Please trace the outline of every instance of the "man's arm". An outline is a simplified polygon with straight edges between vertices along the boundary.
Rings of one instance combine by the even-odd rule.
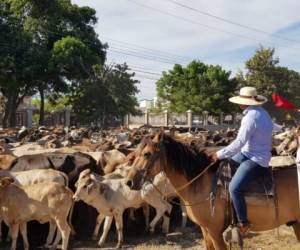
[[[238,134],[236,138],[231,144],[224,148],[216,152],[215,158],[219,159],[220,160],[226,158],[232,157],[233,156],[241,150],[241,149],[246,143],[249,139],[253,133],[255,129],[255,123],[253,117],[249,114],[247,114],[243,119],[241,123],[241,126],[239,130]]]

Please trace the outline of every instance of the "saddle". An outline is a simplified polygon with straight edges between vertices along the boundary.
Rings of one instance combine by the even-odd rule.
[[[269,175],[258,178],[250,182],[245,192],[245,198],[247,203],[255,204],[257,205],[267,201],[274,203],[275,193],[275,186],[273,182],[273,176],[279,175],[281,171],[285,169],[291,169],[296,167],[295,159],[289,156],[276,156],[271,158],[269,169]],[[229,184],[237,169],[238,165],[233,160],[229,159],[225,159],[220,162],[219,167],[215,173],[213,179],[210,197],[212,214],[214,210],[214,203],[217,193],[220,194],[221,198],[230,202],[229,188]]]
[[[238,165],[237,163],[230,159],[226,159],[221,161],[218,169],[215,174],[213,188],[214,189],[220,188],[221,192],[221,197],[224,198],[228,197],[229,184],[235,173],[237,169]],[[269,168],[269,174],[260,177],[256,179],[251,181],[245,191],[245,196],[266,196],[270,197],[270,198],[274,196],[274,187],[272,177],[272,170],[273,169]]]

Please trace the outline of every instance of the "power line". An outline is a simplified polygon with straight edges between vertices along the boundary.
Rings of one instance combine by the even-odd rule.
[[[149,53],[137,50],[128,49],[120,47],[110,46],[111,50],[112,49],[123,51],[130,53],[132,53],[140,55],[148,58],[152,58],[165,61],[165,62],[169,62],[174,64],[177,63],[183,63],[182,61],[178,61],[167,58],[157,55],[149,54]]]
[[[258,42],[266,42],[262,40],[261,40],[251,37],[243,35],[229,31],[225,30],[212,26],[201,23],[197,21],[186,18],[181,16],[175,15],[169,12],[144,4],[137,2],[134,0],[126,0],[133,3],[135,3],[134,4],[144,8],[149,9],[153,11],[161,13],[161,14],[165,15],[178,19],[182,20],[186,22],[199,25],[205,27],[205,28],[214,30],[227,34],[236,36],[241,38],[250,40]],[[281,45],[277,45],[273,43],[267,42],[268,43],[273,46],[280,47],[284,47],[289,49],[293,49],[298,51],[298,48],[286,46],[286,45],[279,44]]]
[[[157,53],[150,50],[146,50],[134,47],[129,47],[125,45],[126,46],[119,44],[113,43],[109,43],[109,48],[115,48],[117,47],[123,49],[130,50],[136,52],[143,53],[141,54],[146,54],[149,56],[154,56],[158,58],[175,62],[182,62],[182,63],[191,61],[192,59],[190,60],[184,59],[177,57],[171,57],[171,56],[160,53]]]
[[[132,46],[146,50],[153,51],[151,52],[156,52],[158,54],[168,55],[169,57],[174,58],[179,58],[181,60],[185,60],[189,61],[194,59],[191,57],[184,56],[171,53],[168,52],[155,49],[149,48],[135,44],[122,41],[110,38],[106,36],[102,36],[103,38],[107,38],[106,39],[117,43],[124,44],[131,46]]]
[[[126,42],[124,42],[114,39],[108,37],[102,36],[103,37],[116,43],[121,43],[121,44],[123,47],[125,43],[126,46],[132,46],[145,50],[151,51],[152,53],[155,52],[155,55],[158,56],[162,56],[168,59],[169,60],[174,60],[189,61],[193,60],[193,58],[184,56],[177,55],[167,52],[162,51],[160,50],[148,48],[138,45]],[[65,32],[67,33],[62,32],[52,31],[48,29],[46,29],[47,32],[51,34],[59,35],[61,36],[70,35],[74,36],[73,31]],[[84,41],[85,44],[88,44],[94,46],[94,44]],[[16,25],[16,22],[15,23]],[[69,33],[71,34],[68,34]]]
[[[127,53],[133,56],[136,56],[140,58],[147,59],[151,61],[155,61],[163,63],[171,64],[184,63],[179,61],[168,59],[170,58],[165,58],[161,56],[158,56],[152,53],[152,54],[147,53],[149,52],[145,52],[137,50],[129,50],[125,48],[115,47],[112,46],[107,49],[108,50],[113,51],[117,53]],[[0,41],[0,48],[14,49],[16,48],[7,43],[1,43]],[[24,44],[20,44],[19,46],[18,44],[18,51],[28,51],[31,49],[25,49],[27,48]]]
[[[161,79],[160,78],[152,77],[151,76],[140,73],[138,73],[133,77],[144,79],[157,81]]]
[[[158,57],[154,55],[154,56],[139,52],[140,51],[129,51],[123,48],[111,47],[112,48],[108,48],[108,51],[120,54],[122,54],[135,57],[144,59],[146,60],[158,62],[171,65],[177,64],[182,62],[174,61],[172,61],[166,58]],[[6,48],[13,49],[16,48],[10,45],[10,44],[0,43],[0,48]],[[25,45],[20,45],[22,46],[18,46],[18,51],[27,51]]]
[[[139,58],[151,61],[174,65],[177,62],[173,62],[167,61],[169,62],[159,60],[159,59],[154,57],[150,57],[146,55],[142,55],[136,52],[132,51],[128,51],[121,49],[117,48],[117,50],[109,50],[118,54],[123,54]],[[159,72],[150,72],[148,71],[152,69],[146,68],[136,68],[139,67],[141,66],[139,65],[136,67],[131,69],[130,65],[128,65],[131,71],[140,71],[140,73],[144,73],[149,74],[160,76],[163,75]],[[13,48],[14,47],[9,44],[0,43],[0,48],[3,47],[9,48]],[[21,48],[25,48],[25,47],[22,43],[21,46],[17,46],[22,49],[18,49],[18,51],[25,51],[27,50]],[[30,61],[30,58],[24,58],[23,61]],[[284,67],[290,67],[293,65],[291,64]],[[34,64],[34,66],[40,66],[40,64]],[[162,71],[166,71],[169,69],[166,69]],[[294,63],[292,64],[297,64],[298,63]],[[272,70],[267,70],[270,71],[274,71]],[[153,80],[157,80],[159,79],[155,79]]]
[[[130,67],[128,68],[133,67],[141,70],[154,71],[152,72],[162,73],[163,71],[167,71],[171,69],[170,67],[165,67],[159,66],[159,63],[154,65],[148,66],[147,67],[144,63],[138,64],[137,62],[133,62],[129,60],[128,61],[127,59],[125,63]],[[153,66],[157,66],[160,68],[153,68]],[[150,67],[152,68],[149,68]]]
[[[150,58],[143,56],[139,55],[124,51],[121,50],[109,49],[109,51],[119,54],[121,54],[134,57],[141,58],[146,60],[158,62],[166,64],[173,65],[174,63],[166,61],[158,60],[154,58]]]
[[[265,31],[264,30],[253,27],[243,24],[232,21],[228,19],[222,18],[224,17],[217,16],[208,12],[205,12],[199,9],[186,5],[174,0],[164,0],[170,2],[176,5],[190,10],[198,13],[202,15],[208,16],[233,25],[248,29],[249,30],[254,31],[259,33],[264,34],[278,38],[284,40],[297,43],[300,43],[300,41],[284,37]]]
[[[162,75],[157,73],[146,71],[140,70],[133,68],[129,70],[132,70],[130,71],[137,72],[147,74],[153,75],[156,76],[160,76]]]
[[[161,62],[170,64],[174,64],[177,62],[167,61],[161,61],[160,58],[156,58],[156,57],[143,54],[139,54],[137,50],[137,52],[133,51],[127,51],[119,48],[115,48],[117,49],[116,53],[128,54],[128,55],[136,57],[141,58],[148,60]],[[136,71],[143,71],[143,73],[146,73],[161,76],[161,73],[159,72],[150,72],[148,68],[145,68],[139,69],[136,67],[135,66]],[[12,48],[13,47],[8,44],[6,44],[0,43],[0,47]],[[21,43],[21,46],[18,47],[22,48],[18,50],[21,50],[26,51],[24,46]],[[25,58],[24,58],[25,60],[27,59]],[[116,50],[111,50],[114,51]],[[28,60],[30,60],[29,58]],[[38,67],[38,64],[37,65]]]

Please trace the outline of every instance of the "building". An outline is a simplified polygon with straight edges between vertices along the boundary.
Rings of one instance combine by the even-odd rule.
[[[37,108],[32,105],[32,97],[30,96],[25,96],[22,101],[19,105],[17,109],[18,111],[30,109],[35,110],[37,110]]]
[[[154,107],[154,100],[143,99],[139,101],[139,109],[144,110],[148,110]]]

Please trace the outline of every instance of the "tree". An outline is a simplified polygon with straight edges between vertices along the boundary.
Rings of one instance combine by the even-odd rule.
[[[257,88],[257,92],[267,97],[269,101],[265,106],[272,115],[280,119],[285,117],[285,113],[283,110],[276,108],[272,101],[271,97],[272,93],[276,92],[283,96],[292,102],[299,106],[300,104],[300,98],[298,94],[300,90],[300,74],[297,72],[289,69],[285,67],[279,66],[279,59],[274,56],[276,50],[270,48],[259,47],[256,51],[252,58],[246,61],[245,66],[246,66],[246,70],[245,74],[239,73],[239,76],[237,77],[240,86],[253,86]]]
[[[237,83],[234,79],[230,79],[231,71],[226,71],[219,66],[207,65],[199,61],[193,61],[185,67],[177,64],[168,72],[163,72],[163,75],[156,84],[158,97],[165,102],[169,104],[169,110],[180,113],[190,110],[197,112],[207,111],[216,113],[221,112],[228,112],[232,111],[232,107],[228,100],[232,95],[236,88]]]
[[[70,98],[70,103],[73,107],[73,111],[80,117],[81,121],[85,121],[89,122],[94,121],[99,122],[105,126],[110,118],[117,118],[122,119],[127,113],[136,114],[136,107],[138,104],[135,95],[138,91],[137,86],[138,81],[134,79],[133,80],[134,74],[128,72],[129,68],[126,64],[119,64],[111,66],[102,66],[98,65],[93,67],[93,72],[87,80],[74,92]]]
[[[22,40],[18,41],[18,45],[24,54],[27,47],[32,53],[24,59],[16,62],[23,63],[27,61],[31,64],[28,71],[32,77],[23,84],[17,78],[15,81],[17,90],[23,88],[31,92],[36,91],[40,93],[41,100],[40,113],[40,124],[43,124],[44,110],[44,97],[50,93],[67,93],[71,88],[75,88],[80,84],[82,80],[87,78],[94,64],[103,64],[105,60],[105,53],[106,45],[101,43],[93,27],[97,21],[94,9],[87,7],[79,7],[73,4],[68,0],[47,0],[43,1],[27,0],[4,0],[3,4],[12,17],[13,21],[7,25],[7,22],[2,22],[8,26],[7,31],[14,31],[18,27],[16,34],[24,35],[29,41],[28,45]],[[10,40],[2,39],[10,45],[15,35]],[[1,18],[5,17],[6,11],[1,11]],[[5,64],[4,71],[8,69],[7,64]],[[13,100],[14,107],[17,101]],[[14,50],[15,46],[10,49]],[[6,80],[1,83],[9,81]]]
[[[35,74],[35,70],[34,65],[30,59],[34,55],[34,51],[32,47],[32,42],[29,36],[24,32],[22,23],[15,16],[10,9],[10,5],[5,2],[0,2],[0,90],[4,98],[4,115],[2,118],[2,125],[5,127],[15,124],[16,112],[18,106],[26,95],[32,94],[32,81]]]

